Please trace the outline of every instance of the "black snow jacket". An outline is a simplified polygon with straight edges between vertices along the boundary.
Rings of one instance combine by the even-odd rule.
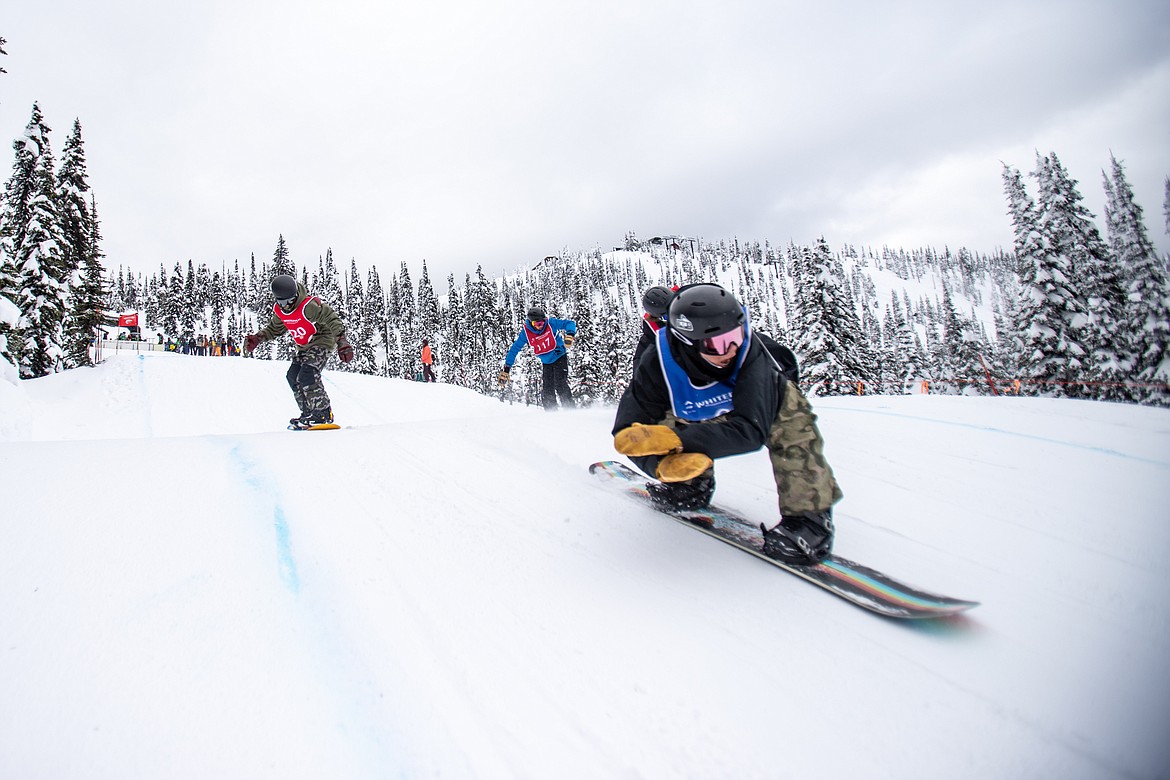
[[[766,346],[767,341],[791,355],[786,349],[762,334],[753,334],[747,355],[738,373],[732,394],[733,411],[719,418],[719,424],[689,423],[681,420],[676,429],[685,451],[705,453],[713,459],[755,451],[765,444],[782,401],[788,378]],[[613,430],[614,434],[636,422],[647,425],[662,423],[671,409],[669,393],[659,360],[657,342],[652,342],[644,351],[636,363],[633,378],[620,400]],[[668,339],[673,356],[696,384],[727,378],[732,370],[719,371],[688,351],[676,339]],[[646,474],[654,474],[659,456],[632,459]]]

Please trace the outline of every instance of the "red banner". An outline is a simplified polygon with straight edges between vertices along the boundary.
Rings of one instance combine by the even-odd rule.
[[[118,319],[118,327],[138,327],[138,313],[133,313],[135,314],[120,315]]]

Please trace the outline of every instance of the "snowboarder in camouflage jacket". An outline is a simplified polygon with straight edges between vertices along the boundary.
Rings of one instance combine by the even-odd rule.
[[[309,295],[305,287],[286,273],[273,278],[272,287],[274,299],[273,313],[267,324],[256,333],[247,335],[244,344],[245,353],[251,353],[258,345],[290,332],[298,349],[286,376],[301,413],[299,417],[290,420],[290,426],[303,427],[332,422],[331,401],[323,385],[321,373],[335,347],[342,362],[353,360],[354,351],[345,336],[343,323],[334,309],[315,296]]]

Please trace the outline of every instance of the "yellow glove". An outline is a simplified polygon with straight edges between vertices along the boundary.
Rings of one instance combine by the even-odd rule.
[[[498,378],[498,382],[501,387],[507,385],[510,379],[510,374],[509,369],[505,368],[499,373]]]
[[[662,425],[645,425],[635,423],[614,435],[614,446],[619,453],[630,456],[664,455],[682,450],[682,443],[677,434],[669,427]]]
[[[699,476],[712,467],[713,463],[712,459],[703,453],[688,452],[669,455],[661,459],[656,470],[656,475],[659,480],[666,483],[687,481]]]
[[[568,334],[566,333],[563,337],[563,343],[566,349],[571,348],[575,340],[575,336],[572,334]]]

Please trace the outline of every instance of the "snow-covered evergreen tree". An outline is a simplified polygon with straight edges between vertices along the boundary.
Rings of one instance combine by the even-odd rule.
[[[641,320],[632,316],[620,305],[604,306],[594,315],[590,327],[593,332],[594,349],[591,357],[596,370],[592,396],[599,403],[613,404],[618,401],[628,382],[633,370],[633,353],[640,336]],[[584,360],[583,354],[574,356],[573,360]]]
[[[417,328],[420,339],[427,339],[433,342],[440,329],[440,312],[438,300],[430,279],[426,261],[424,259],[418,285],[417,308]]]
[[[403,353],[401,339],[399,332],[401,315],[400,294],[400,287],[396,276],[391,276],[389,284],[385,287],[386,299],[387,335],[387,354],[386,375],[399,378],[408,376]]]
[[[179,265],[176,266],[177,274],[183,281],[182,285],[179,312],[180,333],[184,339],[192,339],[196,338],[197,320],[201,313],[201,309],[195,304],[199,297],[196,291],[196,276],[193,260],[189,259],[187,265],[187,271],[185,275],[178,273]]]
[[[246,307],[255,312],[262,311],[271,299],[271,290],[270,286],[271,280],[266,278],[259,269],[258,271],[254,252],[250,256],[250,267],[247,288]]]
[[[185,332],[185,311],[184,277],[181,264],[177,261],[172,270],[167,288],[166,305],[164,312],[164,322],[168,327],[168,332],[173,333],[177,342],[186,344],[191,334]]]
[[[69,311],[66,324],[67,361],[70,367],[92,365],[93,356],[90,350],[91,339],[98,337],[102,314],[108,294],[108,289],[101,260],[103,254],[100,249],[101,231],[95,202],[91,196],[88,215],[87,245],[81,249],[82,257],[80,268],[74,273],[74,279],[70,289]],[[129,287],[134,290],[136,286],[132,279]],[[138,297],[135,292],[132,296],[136,301]]]
[[[1170,176],[1168,176],[1165,181],[1164,186],[1164,200],[1163,205],[1164,227],[1166,234],[1170,237]]]
[[[570,384],[575,398],[584,405],[612,400],[612,393],[607,387],[614,375],[607,367],[607,355],[610,350],[608,334],[599,332],[595,322],[594,291],[601,290],[601,306],[599,312],[612,311],[614,306],[598,265],[588,264],[576,269],[572,293],[571,308],[563,314],[577,323],[575,342],[569,352]]]
[[[854,393],[858,382],[868,384],[874,381],[872,366],[867,364],[868,351],[863,344],[860,321],[854,308],[840,261],[833,257],[827,243],[822,236],[811,251],[803,247],[799,254],[799,271],[795,279],[796,326],[789,329],[794,341],[792,347],[801,363],[801,383],[813,395],[830,395]]]
[[[334,308],[344,318],[348,313],[346,309],[346,298],[342,292],[340,274],[333,257],[331,248],[327,248],[324,259],[319,264],[317,279],[310,284],[310,292]]]
[[[19,276],[2,243],[0,243],[0,381],[5,381],[13,384],[19,381],[19,357],[23,344],[19,332],[21,317],[19,308],[14,302],[19,292]]]
[[[19,357],[24,344],[19,334],[19,327],[21,319],[20,309],[16,304],[19,292],[19,276],[12,257],[7,252],[5,242],[0,239],[0,380],[13,384],[19,382]],[[4,216],[3,193],[0,197],[0,228],[2,228]],[[0,54],[6,54],[3,48],[5,41],[0,36]],[[0,67],[0,73],[5,73],[4,69]]]
[[[442,357],[436,356],[436,370],[443,381],[466,386],[468,381],[468,352],[467,335],[469,328],[466,318],[463,296],[455,284],[454,274],[448,274],[448,293],[446,309],[443,315],[441,331]],[[441,358],[442,364],[441,370],[438,365]]]
[[[141,294],[143,289],[139,275],[132,273],[127,275],[124,293],[124,297],[125,309],[132,310],[138,310],[143,304]],[[91,200],[91,213],[94,217],[96,226],[97,213],[96,206]]]
[[[360,275],[357,270],[356,261],[351,259],[351,266],[346,301],[347,316],[344,321],[345,331],[347,338],[354,349],[354,358],[349,364],[338,363],[343,370],[374,375],[378,367],[375,349],[375,337],[372,322],[366,315],[367,309]]]
[[[195,268],[194,275],[193,296],[192,301],[196,311],[197,322],[201,325],[204,331],[211,326],[205,313],[206,308],[212,305],[212,297],[214,293],[211,273],[206,263],[201,263]]]
[[[89,212],[89,189],[84,148],[79,120],[75,120],[72,131],[62,152],[61,164],[58,172],[56,185],[61,227],[64,238],[62,253],[67,270],[71,273],[80,269],[83,264],[91,243],[89,234],[92,222]]]
[[[942,332],[939,347],[941,357],[942,377],[953,386],[954,392],[967,393],[983,393],[985,386],[982,381],[968,381],[979,377],[980,361],[980,351],[979,337],[975,324],[960,315],[957,311],[948,285],[944,284],[941,306]]]
[[[925,358],[917,341],[913,326],[906,315],[896,292],[892,292],[889,310],[891,314],[891,350],[898,380],[892,392],[898,393],[915,392],[919,383],[927,376],[925,369],[926,365]]]
[[[367,277],[364,318],[369,325],[371,342],[371,348],[375,353],[375,369],[372,373],[386,375],[386,357],[388,349],[388,327],[389,323],[386,310],[385,296],[376,267],[371,267]]]
[[[64,240],[57,203],[55,165],[49,141],[50,131],[38,106],[34,103],[31,116],[23,134],[13,142],[15,157],[12,176],[7,182],[0,220],[0,252],[10,258],[19,276],[16,304],[21,311],[20,328],[21,350],[18,356],[21,376],[30,378],[44,376],[65,368],[65,346],[64,323],[68,290],[68,277],[63,248]]]
[[[468,332],[464,343],[468,346],[467,365],[468,386],[480,392],[492,393],[496,386],[496,377],[503,363],[504,354],[512,341],[499,338],[500,330],[505,327],[514,334],[519,327],[519,319],[510,316],[505,323],[500,316],[495,286],[485,275],[481,265],[477,265],[474,281],[469,275],[466,282],[466,321]]]
[[[271,275],[272,277],[282,274],[295,275],[295,268],[290,260],[289,253],[283,234],[278,234],[278,241],[275,249],[271,266]],[[271,276],[266,282],[271,283]]]
[[[1106,193],[1105,217],[1110,248],[1125,285],[1122,318],[1125,329],[1116,333],[1116,338],[1127,342],[1118,349],[1125,375],[1136,382],[1129,398],[1170,405],[1170,396],[1164,387],[1170,382],[1170,355],[1167,350],[1170,339],[1170,284],[1164,259],[1159,257],[1146,231],[1142,208],[1137,204],[1121,163],[1111,154],[1111,172],[1103,174]]]
[[[1076,396],[1087,371],[1084,361],[1089,357],[1081,339],[1088,320],[1085,305],[1071,285],[1070,279],[1074,276],[1069,258],[1052,250],[1049,238],[1041,230],[1039,209],[1026,191],[1019,171],[1004,165],[1003,178],[1015,238],[1014,242],[1020,276],[1020,296],[1016,308],[1016,326],[1022,346],[1019,362],[1023,391]]]
[[[219,271],[212,273],[207,283],[209,288],[207,297],[209,310],[208,335],[218,343],[222,344],[225,334],[225,324],[224,317],[227,307],[226,287]]]
[[[407,264],[403,261],[400,266],[398,282],[398,327],[401,344],[404,375],[407,378],[415,378],[421,371],[420,354],[422,337],[419,332],[418,312],[415,301],[415,292]]]
[[[1116,270],[1110,260],[1108,249],[1093,221],[1093,216],[1082,204],[1076,181],[1071,178],[1055,154],[1039,157],[1036,174],[1039,187],[1037,201],[1039,230],[1045,237],[1063,272],[1068,304],[1084,316],[1069,319],[1069,327],[1079,330],[1078,338],[1082,347],[1088,353],[1079,360],[1080,377],[1065,375],[1068,392],[1079,396],[1102,397],[1124,374],[1114,350],[1115,335],[1119,328],[1123,295]]]

